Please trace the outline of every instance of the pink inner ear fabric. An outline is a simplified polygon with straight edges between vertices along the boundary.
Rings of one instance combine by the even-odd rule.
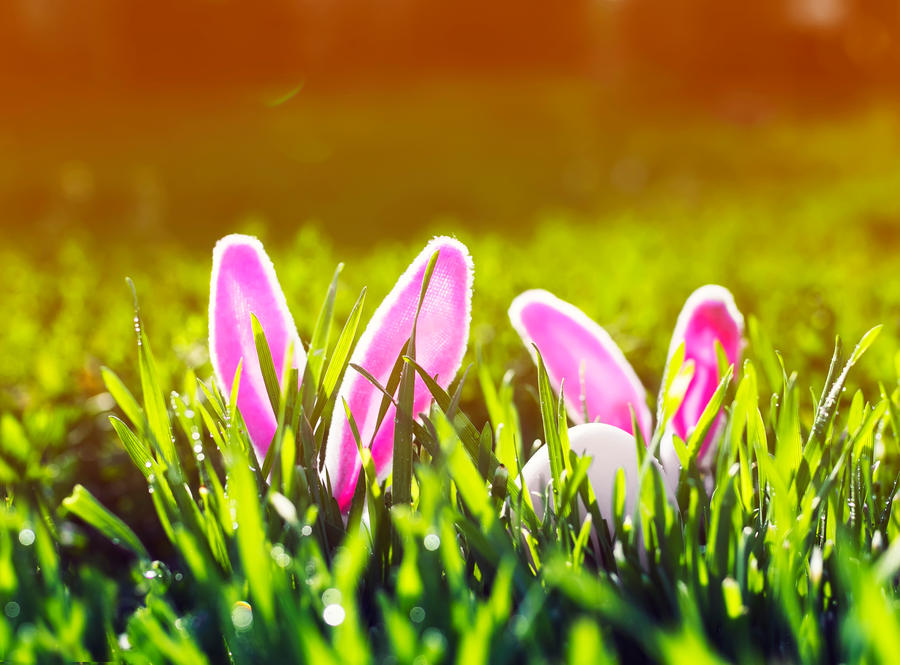
[[[269,345],[277,375],[280,382],[289,345],[293,342],[294,348],[293,366],[302,369],[305,359],[303,349],[270,260],[257,239],[249,237],[232,235],[220,240],[214,252],[210,307],[210,344],[211,360],[219,384],[226,393],[230,393],[237,365],[243,360],[237,404],[251,439],[260,457],[264,456],[277,427],[277,421],[268,397],[252,332],[251,313],[256,315],[262,327]]]
[[[651,415],[646,403],[646,393],[633,369],[607,333],[579,309],[547,292],[536,290],[521,294],[510,307],[510,318],[527,345],[536,345],[543,359],[551,384],[558,394],[561,385],[565,394],[567,413],[576,424],[584,422],[585,405],[589,421],[610,424],[632,434],[631,405],[645,440],[649,441]]]
[[[427,262],[437,249],[439,254],[418,320],[416,339],[416,361],[443,387],[447,387],[458,370],[467,345],[471,304],[472,274],[471,260],[465,246],[451,238],[437,238],[430,243],[414,261],[376,311],[360,339],[351,361],[363,367],[384,386],[411,333]],[[376,423],[383,394],[363,376],[351,368],[347,372],[338,396],[338,404],[346,400],[358,428],[362,444],[369,445],[377,471],[382,478],[387,476],[392,458],[396,409],[391,405],[376,432]],[[326,464],[335,496],[342,511],[349,509],[361,467],[358,451],[346,415],[336,410],[327,442]],[[413,407],[415,416],[427,410],[432,398],[423,381],[417,375]]]
[[[682,404],[672,418],[671,425],[678,436],[686,440],[694,429],[722,378],[719,372],[716,348],[716,340],[722,345],[729,364],[737,365],[740,356],[743,330],[743,320],[736,308],[729,292],[721,287],[707,286],[700,289],[691,296],[680,316],[672,342],[673,350],[683,340],[685,344],[685,361],[693,360],[695,367],[694,375]],[[699,454],[703,456],[711,444],[721,419],[721,414],[715,422]]]

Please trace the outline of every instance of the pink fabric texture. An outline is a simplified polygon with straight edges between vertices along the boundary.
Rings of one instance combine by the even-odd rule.
[[[633,369],[621,351],[605,330],[576,307],[543,290],[530,290],[519,295],[510,306],[509,317],[529,351],[534,355],[532,344],[540,351],[552,386],[558,395],[561,385],[565,393],[567,412],[574,423],[584,423],[584,404],[590,421],[612,425],[632,434],[631,405],[645,440],[649,440],[651,425],[651,414],[646,402],[646,392]]]
[[[271,262],[257,238],[241,235],[230,235],[221,239],[214,248],[209,313],[210,357],[218,384],[226,395],[230,394],[238,363],[243,361],[237,403],[251,439],[260,459],[264,457],[277,428],[277,421],[267,394],[252,331],[251,312],[258,318],[268,342],[278,377],[281,382],[285,357],[292,342],[294,351],[293,366],[302,369],[305,364],[305,353]]]
[[[743,319],[729,291],[721,286],[707,285],[696,290],[687,300],[678,318],[669,351],[670,357],[684,340],[685,346],[685,362],[694,361],[694,374],[683,402],[671,420],[670,426],[679,437],[687,440],[722,378],[719,372],[716,348],[716,340],[722,345],[729,364],[738,365],[742,347]],[[701,459],[707,453],[720,427],[722,414],[716,420],[700,450]]]
[[[416,342],[416,360],[443,387],[447,387],[459,369],[468,342],[473,276],[472,262],[466,246],[452,238],[438,237],[430,242],[407,269],[373,315],[354,352],[351,361],[363,367],[385,386],[394,365],[410,336],[426,267],[435,250],[439,254],[418,320]],[[393,448],[395,409],[390,407],[376,432],[376,422],[383,394],[358,372],[348,369],[339,391],[335,413],[327,441],[326,466],[335,496],[342,511],[349,508],[361,468],[361,461],[349,422],[343,411],[342,400],[346,400],[358,428],[362,444],[370,448],[379,477],[384,478],[390,471]],[[416,377],[414,404],[415,416],[427,410],[432,398],[421,378]]]

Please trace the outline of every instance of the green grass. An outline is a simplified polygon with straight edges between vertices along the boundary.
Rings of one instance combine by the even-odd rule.
[[[0,543],[0,598],[8,620],[0,631],[2,654],[14,662],[109,659],[125,662],[268,662],[274,653],[287,662],[531,662],[740,661],[891,662],[900,638],[895,585],[900,559],[894,539],[900,527],[892,502],[900,473],[900,390],[842,398],[848,374],[881,332],[874,328],[850,354],[837,348],[815,409],[802,408],[804,388],[795,374],[775,374],[771,401],[752,361],[745,362],[728,402],[729,421],[718,449],[712,496],[690,452],[677,489],[678,507],[669,504],[654,466],[644,464],[635,514],[624,514],[624,500],[616,500],[615,541],[596,509],[584,511],[575,496],[593,506],[586,476],[572,473],[557,487],[559,511],[536,516],[490,448],[498,427],[518,432],[516,409],[507,391],[497,406],[507,419],[473,424],[449,394],[430,382],[436,402],[424,426],[411,422],[397,430],[394,483],[404,454],[417,464],[405,490],[392,484],[390,500],[367,462],[346,525],[315,468],[324,433],[318,419],[332,407],[336,391],[323,383],[333,362],[346,369],[347,354],[330,354],[317,378],[271,396],[280,416],[278,432],[262,470],[257,464],[234,401],[189,375],[167,401],[147,335],[139,326],[140,399],[109,372],[105,378],[125,418],[109,417],[118,438],[144,481],[157,520],[173,553],[167,563],[153,558],[161,543],[147,543],[80,484],[59,506],[49,505],[34,447],[14,418],[3,418],[3,486],[7,497]],[[114,583],[99,566],[73,555],[79,548],[62,531],[76,517],[129,557],[130,579]],[[543,436],[559,469],[578,463],[567,450],[565,409],[550,393],[546,374],[539,373]],[[779,364],[774,350],[757,338],[755,350],[765,368]],[[666,414],[677,408],[677,395],[663,395]],[[593,526],[599,538],[595,546],[587,536]],[[412,357],[403,371],[417,371]]]
[[[483,95],[491,122],[454,96],[419,95],[400,115],[387,103],[289,107],[245,136],[246,121],[227,118],[177,140],[197,161],[180,162],[149,137],[137,152],[155,151],[171,181],[172,217],[131,238],[105,223],[54,242],[6,231],[0,254],[6,321],[0,328],[0,595],[0,661],[49,662],[114,659],[129,662],[309,662],[720,662],[893,662],[900,651],[898,519],[893,504],[900,467],[900,396],[898,388],[900,277],[896,269],[900,125],[888,111],[868,111],[828,120],[784,117],[754,128],[643,113],[631,124],[593,98],[562,88],[515,117],[525,93]],[[469,372],[456,413],[446,414],[449,397],[440,392],[429,428],[407,425],[418,440],[408,503],[385,505],[385,489],[367,479],[349,527],[338,517],[311,464],[321,441],[316,419],[333,407],[331,393],[306,401],[282,394],[286,415],[269,484],[263,481],[229,398],[211,391],[205,334],[212,238],[233,230],[256,232],[266,241],[303,340],[310,342],[335,265],[344,260],[335,295],[335,326],[344,325],[363,286],[368,289],[360,326],[432,232],[454,232],[470,247],[476,270]],[[537,524],[518,500],[515,483],[483,449],[508,458],[510,440],[523,452],[538,438],[564,456],[557,411],[505,314],[511,299],[524,288],[545,287],[587,311],[619,342],[652,396],[658,392],[674,320],[686,295],[707,281],[729,286],[743,312],[755,319],[744,364],[724,399],[729,416],[710,498],[692,465],[680,480],[677,508],[664,502],[652,471],[644,475],[638,512],[615,515],[617,542],[599,528],[599,549],[587,538],[586,516],[575,501]],[[217,206],[240,218],[256,201],[193,209],[191,196],[213,200],[245,175],[212,147],[260,158],[306,123],[320,127],[337,157],[293,190],[260,174],[246,186],[277,209],[223,228]],[[121,159],[114,142],[92,146],[65,139],[97,171],[101,189]],[[835,336],[854,342],[879,323],[882,331],[845,378],[840,370],[852,355],[850,343],[830,372]],[[407,127],[408,154],[379,172],[391,121]],[[440,180],[468,197],[450,206],[437,194],[400,203],[396,191],[423,192]],[[62,208],[70,222],[116,216],[99,200]],[[137,285],[148,343],[136,347],[128,274]],[[622,158],[637,155],[649,170],[636,180],[608,178]],[[53,162],[52,135],[20,173],[41,173]],[[318,214],[338,229],[283,224]],[[196,172],[209,181],[202,197],[187,191]],[[364,509],[373,527],[371,540],[356,525]],[[370,123],[348,139],[339,138],[362,117]],[[197,228],[176,234],[199,209]],[[500,422],[515,438],[493,440]],[[346,180],[342,194],[321,185]],[[400,213],[390,235],[380,224]]]

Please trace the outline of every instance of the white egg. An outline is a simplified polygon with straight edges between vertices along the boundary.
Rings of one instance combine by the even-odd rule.
[[[635,439],[632,435],[614,426],[600,423],[589,423],[572,427],[567,431],[571,449],[580,456],[589,456],[593,459],[587,473],[596,497],[599,511],[613,530],[613,494],[616,475],[621,468],[624,473],[626,496],[625,502],[626,514],[630,514],[634,509],[637,499],[639,469]],[[550,493],[552,478],[548,451],[545,445],[531,457],[522,470],[522,474],[538,516],[544,513],[543,496]],[[667,496],[671,502],[673,495],[667,478],[663,475]],[[658,463],[654,460],[657,469],[661,469]]]
[[[674,447],[673,434],[669,428],[663,435],[660,442],[659,452],[664,478],[668,487],[677,487],[681,470],[681,464]]]

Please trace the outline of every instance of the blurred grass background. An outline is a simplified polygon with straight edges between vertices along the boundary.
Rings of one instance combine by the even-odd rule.
[[[134,353],[125,275],[136,279],[149,324],[163,348],[172,349],[169,371],[205,366],[206,308],[211,249],[217,237],[236,230],[258,234],[268,244],[303,338],[310,336],[315,312],[337,261],[346,261],[338,310],[345,314],[364,284],[376,303],[424,241],[435,232],[456,234],[471,247],[477,267],[473,346],[482,345],[495,374],[530,366],[504,315],[510,299],[523,288],[546,287],[583,308],[614,334],[651,392],[655,391],[675,317],[685,297],[700,283],[719,282],[734,290],[742,310],[756,315],[794,366],[820,370],[836,333],[854,337],[879,321],[896,340],[900,286],[893,266],[898,244],[900,118],[889,108],[870,105],[824,118],[795,110],[749,125],[713,115],[634,106],[630,114],[584,83],[547,81],[539,83],[463,84],[401,92],[387,102],[379,95],[297,96],[274,108],[250,104],[223,116],[148,108],[116,109],[116,123],[102,117],[68,118],[65,125],[23,145],[7,131],[9,177],[2,181],[6,225],[0,268],[14,319],[0,331],[5,360],[0,369],[3,407],[20,410],[52,400],[75,402],[100,392],[99,365],[127,371]],[[872,366],[872,380],[885,376]]]

